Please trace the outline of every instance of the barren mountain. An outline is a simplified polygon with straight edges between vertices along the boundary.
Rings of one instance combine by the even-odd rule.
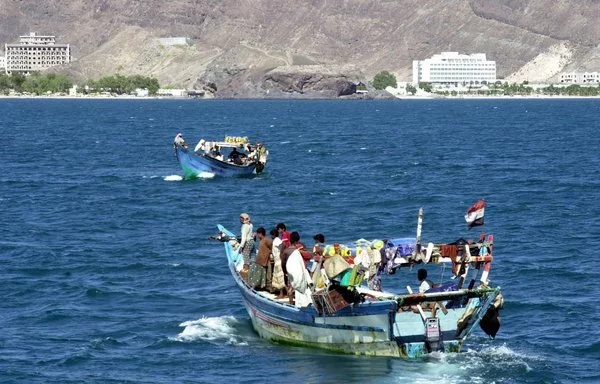
[[[29,1],[0,0],[0,42],[18,42],[18,36],[31,32],[56,35],[58,42],[71,44],[74,61],[66,71],[82,79],[117,73],[150,75],[158,78],[161,85],[216,90],[216,97],[253,97],[291,95],[342,95],[352,91],[348,84],[371,79],[378,71],[389,70],[401,81],[411,80],[412,59],[424,59],[442,51],[469,53],[482,52],[497,62],[498,76],[516,81],[543,81],[556,79],[557,74],[565,70],[600,70],[600,0],[379,0],[309,0],[305,1],[227,0],[45,0]],[[158,37],[181,37],[191,38],[192,44],[187,46],[161,46]]]

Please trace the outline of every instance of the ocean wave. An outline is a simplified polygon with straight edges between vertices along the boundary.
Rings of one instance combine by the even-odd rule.
[[[176,336],[173,340],[184,342],[192,342],[200,340],[235,345],[248,345],[238,333],[235,326],[239,321],[232,316],[221,316],[219,317],[203,317],[197,320],[183,322],[178,326],[185,327],[183,331]]]
[[[89,344],[90,348],[92,349],[101,350],[107,348],[116,347],[121,346],[126,344],[124,343],[123,343],[116,339],[112,337],[103,337],[105,338],[100,338],[91,340]]]

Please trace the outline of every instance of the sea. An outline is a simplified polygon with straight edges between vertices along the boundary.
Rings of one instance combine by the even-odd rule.
[[[161,100],[20,99],[0,98],[0,330],[0,383],[414,383],[600,383],[599,248],[600,234],[600,99],[287,100]],[[257,336],[227,267],[223,245],[208,238],[217,233],[217,223],[239,233],[239,213],[249,213],[255,229],[261,226],[269,230],[281,221],[311,246],[313,234],[323,233],[328,243],[416,236],[418,208],[424,208],[422,241],[445,242],[479,237],[481,232],[494,235],[494,260],[490,275],[492,285],[501,287],[505,301],[501,316],[502,328],[493,341],[477,328],[458,354],[435,353],[415,360],[341,355],[313,349],[274,344]],[[220,178],[207,174],[195,179],[184,179],[171,144],[177,132],[193,147],[200,140],[222,140],[226,136],[245,136],[265,144],[270,158],[263,174],[248,178]],[[417,288],[416,265],[383,278],[384,289],[405,293],[407,284]],[[484,226],[468,229],[464,217],[468,208],[481,198],[486,202]],[[450,280],[450,269],[428,266],[433,282]]]

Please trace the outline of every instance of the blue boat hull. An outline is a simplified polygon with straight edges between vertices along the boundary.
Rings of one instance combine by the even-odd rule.
[[[264,292],[256,291],[248,286],[237,271],[241,257],[228,242],[224,242],[232,275],[241,293],[254,329],[263,338],[279,343],[299,346],[319,348],[341,353],[376,356],[388,356],[406,358],[415,358],[425,355],[427,351],[425,325],[419,313],[399,310],[398,301],[394,299],[366,302],[348,306],[330,315],[319,314],[314,306],[298,308],[285,302],[278,301]],[[472,297],[460,304],[448,309],[445,314],[440,311],[438,315],[442,339],[440,350],[444,352],[459,352],[463,342],[481,319],[500,291],[476,297]],[[219,230],[230,236],[234,235],[219,225]],[[459,325],[466,312],[470,315],[462,323],[459,332]]]
[[[247,165],[238,165],[225,161],[221,161],[205,154],[199,155],[178,145],[175,149],[176,155],[182,169],[185,178],[195,178],[205,173],[213,174],[217,176],[231,177],[232,176],[248,176],[256,174],[257,167],[257,163],[251,163]]]

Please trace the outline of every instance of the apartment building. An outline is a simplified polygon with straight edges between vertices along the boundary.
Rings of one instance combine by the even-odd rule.
[[[34,71],[46,69],[53,66],[66,64],[71,61],[71,53],[69,44],[60,44],[56,43],[55,36],[40,36],[33,32],[28,35],[20,36],[20,42],[17,44],[5,44],[5,71],[7,74],[16,73],[28,74]]]

